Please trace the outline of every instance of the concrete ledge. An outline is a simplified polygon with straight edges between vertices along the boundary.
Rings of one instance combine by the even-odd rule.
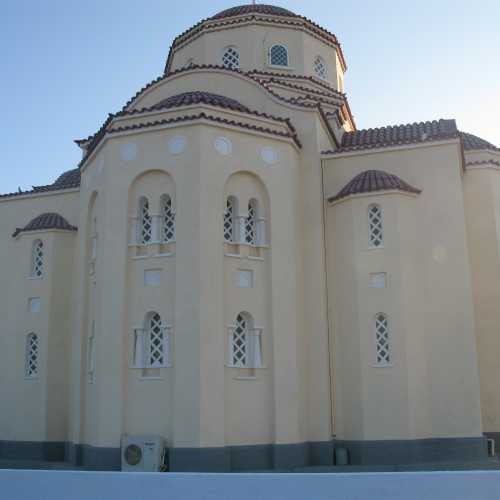
[[[407,464],[418,464],[442,462],[449,463],[461,463],[472,461],[488,460],[486,437],[470,437],[468,438],[440,438],[409,440],[386,440],[368,441],[336,440],[333,446],[347,448],[351,465],[384,465]]]

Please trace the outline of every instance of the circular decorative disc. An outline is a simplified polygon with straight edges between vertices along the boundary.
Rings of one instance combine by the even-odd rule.
[[[220,154],[224,156],[231,154],[232,150],[232,144],[230,140],[228,138],[224,137],[217,137],[214,142],[214,147],[216,151]]]
[[[268,164],[273,164],[277,163],[278,159],[278,153],[274,148],[270,147],[265,147],[261,149],[261,157],[264,162]]]
[[[178,155],[180,154],[186,149],[187,141],[185,137],[180,135],[176,135],[169,139],[167,143],[167,147],[169,152],[174,155]]]
[[[125,161],[129,161],[134,160],[137,156],[137,145],[134,143],[127,143],[129,144],[124,144],[120,145],[120,154],[121,158]]]

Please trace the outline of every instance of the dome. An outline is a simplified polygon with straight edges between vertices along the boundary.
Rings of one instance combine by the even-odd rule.
[[[237,111],[246,112],[250,111],[247,107],[235,100],[221,95],[202,91],[193,91],[179,94],[169,97],[157,103],[153,108],[170,108],[193,105],[201,103],[209,105],[216,106]]]
[[[496,151],[500,150],[496,146],[489,142],[483,139],[472,134],[467,133],[463,132],[459,132],[460,137],[461,135],[464,150],[491,150]]]
[[[396,190],[414,194],[418,194],[422,191],[410,185],[394,174],[390,174],[384,171],[376,170],[369,170],[361,173],[356,176],[343,187],[336,195],[329,198],[328,201],[333,202],[352,195],[372,192]]]
[[[272,5],[262,4],[247,4],[226,9],[214,15],[209,19],[219,19],[249,14],[260,14],[280,16],[291,17],[299,17],[298,15],[284,8]]]
[[[81,176],[79,168],[69,170],[60,175],[53,184],[53,186],[61,189],[65,188],[76,187],[80,186],[80,178]]]
[[[55,229],[71,231],[75,231],[78,229],[74,226],[70,225],[64,217],[57,213],[43,213],[30,221],[27,225],[22,228],[17,228],[12,236],[15,237],[22,232],[35,231],[42,230]]]

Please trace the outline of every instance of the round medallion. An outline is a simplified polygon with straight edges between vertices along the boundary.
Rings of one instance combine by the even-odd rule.
[[[129,144],[124,144],[120,145],[120,155],[123,161],[130,161],[134,160],[137,156],[137,145],[134,143],[127,143]]]
[[[268,164],[274,164],[278,162],[278,152],[274,149],[271,147],[265,147],[261,149],[261,157],[264,162]]]
[[[230,140],[228,138],[224,137],[217,137],[214,142],[214,147],[216,151],[220,154],[224,156],[231,154],[232,150],[232,144]]]
[[[178,135],[171,137],[167,142],[167,147],[169,152],[174,155],[178,155],[180,154],[186,149],[187,141],[185,137],[180,135]]]

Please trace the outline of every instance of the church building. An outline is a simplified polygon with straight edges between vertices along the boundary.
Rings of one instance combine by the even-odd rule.
[[[173,39],[162,75],[144,86],[88,137],[74,141],[82,151],[81,162],[48,185],[0,196],[0,457],[63,461],[80,466],[121,468],[123,440],[146,436],[164,439],[169,471],[233,471],[283,469],[339,463],[375,465],[486,460],[500,434],[500,148],[461,129],[450,119],[358,130],[343,86],[347,63],[337,37],[311,20],[280,7],[253,3],[230,8],[203,20]]]

